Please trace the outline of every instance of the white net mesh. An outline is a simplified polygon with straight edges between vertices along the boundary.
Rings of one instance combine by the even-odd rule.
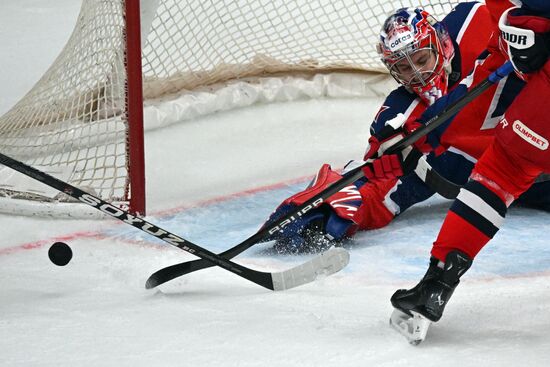
[[[127,185],[126,146],[125,76],[124,61],[124,24],[121,4],[117,1],[84,1],[75,30],[62,52],[46,73],[30,92],[0,119],[0,149],[6,154],[49,172],[64,172],[63,178],[73,184],[110,200],[126,200]],[[29,183],[15,178],[9,182],[1,182],[3,189],[0,195],[47,200],[67,199],[59,196],[52,197],[39,189],[29,189]]]
[[[387,14],[400,7],[417,6],[422,2],[407,0],[318,0],[305,2],[284,0],[228,1],[197,1],[162,0],[152,23],[143,52],[144,98],[155,98],[167,93],[175,93],[184,89],[191,90],[197,87],[250,76],[267,75],[292,72],[363,71],[386,71],[378,58],[375,48],[379,29]],[[422,4],[438,18],[442,18],[458,0],[444,0]]]
[[[339,71],[370,72],[384,70],[375,51],[378,30],[386,15],[399,7],[423,5],[440,20],[458,0],[445,0],[421,4],[417,1],[397,0],[315,0],[311,1],[277,0],[221,1],[199,0],[141,0],[142,13],[151,15],[142,17],[142,52],[144,97],[146,101],[188,92],[197,88],[252,76],[300,74]],[[128,178],[127,145],[128,124],[126,101],[124,0],[84,0],[73,35],[62,52],[44,76],[27,95],[0,119],[0,151],[39,168],[110,201],[127,201],[131,183]],[[18,178],[0,179],[0,196],[50,201],[67,200],[64,196],[45,192]]]

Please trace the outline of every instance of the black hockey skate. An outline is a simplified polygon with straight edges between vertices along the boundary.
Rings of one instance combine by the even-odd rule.
[[[460,277],[468,270],[473,261],[464,253],[455,250],[448,254],[444,263],[435,258],[431,257],[429,268],[422,280],[413,288],[409,290],[402,289],[395,292],[391,299],[391,303],[395,309],[390,318],[390,325],[406,337],[411,344],[417,345],[425,339],[427,331],[431,322],[436,322],[441,318],[446,305],[460,281]]]

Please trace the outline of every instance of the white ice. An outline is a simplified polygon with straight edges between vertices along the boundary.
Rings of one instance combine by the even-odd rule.
[[[158,268],[194,258],[185,252],[157,242],[145,234],[117,221],[66,221],[0,215],[0,366],[465,366],[547,366],[550,360],[550,248],[546,236],[550,215],[533,210],[511,209],[502,230],[479,256],[455,293],[443,319],[432,327],[424,344],[414,348],[387,325],[391,309],[389,298],[398,287],[411,287],[424,274],[430,247],[450,202],[435,198],[407,212],[387,228],[359,234],[350,246],[351,264],[342,272],[299,288],[275,294],[221,269],[208,269],[181,278],[150,292],[143,289],[146,278]],[[356,99],[309,101],[254,107],[217,114],[148,134],[146,138],[149,220],[218,253],[249,237],[283,198],[299,189],[324,161],[340,168],[348,159],[360,157],[368,134],[368,123],[381,101]],[[0,71],[0,114],[16,102],[46,70],[69,36],[79,8],[79,0],[22,0],[0,3]],[[258,246],[237,257],[239,263],[260,270],[283,270],[306,260],[307,256],[268,256]],[[66,267],[56,267],[47,259],[48,246],[58,239],[69,243],[75,255]]]

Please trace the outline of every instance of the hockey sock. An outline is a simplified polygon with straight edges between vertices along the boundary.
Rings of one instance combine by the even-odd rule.
[[[466,185],[450,208],[441,230],[432,250],[432,255],[443,262],[448,253],[454,250],[460,250],[473,259],[483,247],[498,231],[504,219],[507,208],[502,198],[486,186],[475,180],[471,180]]]

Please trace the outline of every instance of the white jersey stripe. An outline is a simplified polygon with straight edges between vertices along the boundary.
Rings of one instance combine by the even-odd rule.
[[[478,3],[473,7],[462,25],[460,30],[456,38],[456,42],[460,45],[463,36],[469,25],[476,13],[479,8],[479,7],[484,4]]]
[[[495,227],[500,228],[501,224],[503,223],[504,219],[497,211],[478,196],[471,192],[463,188],[457,197],[457,199],[478,213],[492,223]]]

